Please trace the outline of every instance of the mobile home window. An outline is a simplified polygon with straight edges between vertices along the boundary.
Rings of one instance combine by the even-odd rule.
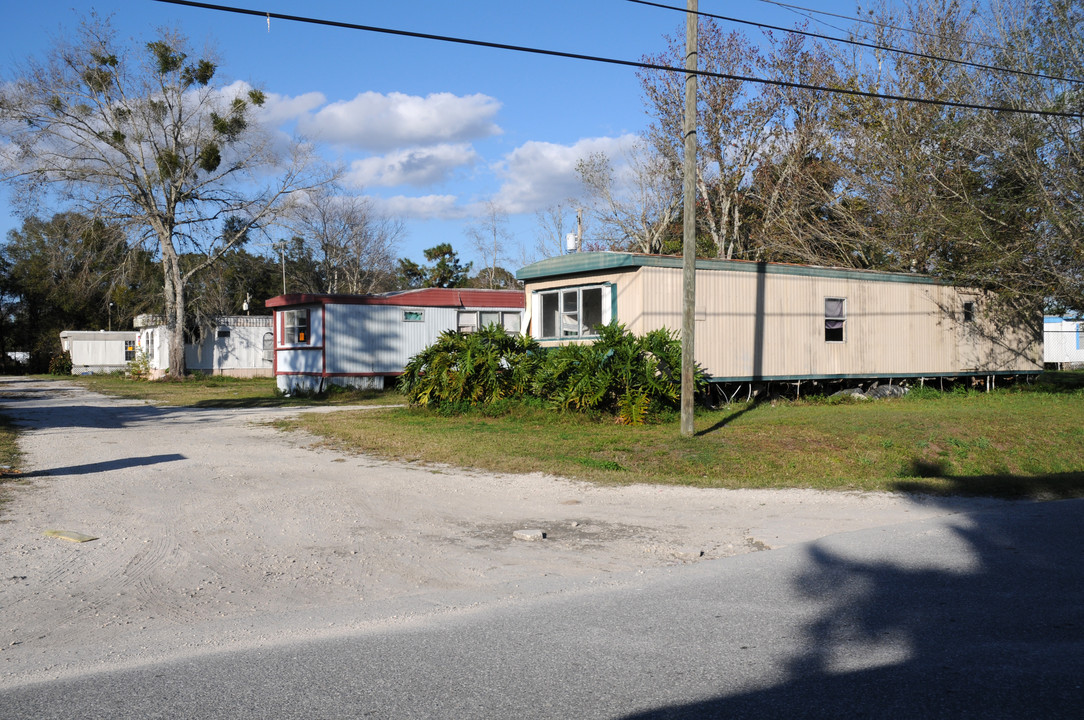
[[[125,361],[134,361],[136,358],[135,344],[136,345],[134,340],[132,341],[125,341]]]
[[[300,310],[289,310],[284,312],[284,334],[285,344],[306,344],[310,341],[309,324],[309,309],[302,309]]]
[[[403,315],[403,322],[424,322],[424,310],[404,310]]]
[[[846,306],[846,298],[825,298],[825,342],[843,342],[845,338]]]
[[[963,304],[963,321],[966,323],[970,323],[974,321],[974,301],[965,301]]]
[[[485,311],[459,311],[457,321],[457,330],[462,333],[470,333],[493,324],[500,326],[508,333],[518,333],[521,325],[519,312]]]
[[[546,338],[596,336],[599,327],[607,322],[607,314],[603,299],[603,286],[587,286],[589,287],[567,288],[539,293],[540,336]]]
[[[476,312],[464,311],[459,311],[457,315],[457,331],[461,333],[474,333],[478,328],[478,315]]]

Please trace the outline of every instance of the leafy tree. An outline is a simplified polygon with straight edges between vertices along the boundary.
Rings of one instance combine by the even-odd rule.
[[[0,283],[5,299],[5,312],[0,323],[3,327],[3,350],[22,350],[30,353],[30,370],[44,373],[51,358],[60,352],[59,334],[62,330],[128,328],[135,314],[158,311],[155,299],[160,288],[149,253],[139,250],[129,251],[124,235],[119,228],[72,213],[61,213],[46,221],[28,217],[19,229],[10,231],[0,253]]]
[[[186,293],[193,278],[246,238],[249,231],[267,225],[283,208],[293,192],[320,185],[310,147],[297,143],[284,145],[254,121],[253,112],[266,101],[262,91],[222,81],[212,56],[193,56],[184,37],[165,31],[139,48],[118,43],[110,24],[93,16],[83,24],[74,42],[60,42],[46,62],[33,61],[0,88],[0,130],[11,145],[4,174],[31,202],[43,188],[64,195],[88,215],[112,223],[124,223],[133,242],[151,241],[161,267],[166,324],[171,330],[168,371],[176,377],[184,373],[183,329],[188,308]],[[233,216],[241,220],[227,233],[219,233],[224,218]]]
[[[423,266],[405,258],[399,260],[398,281],[399,288],[453,288],[466,287],[470,279],[469,274],[472,264],[463,265],[460,261],[458,255],[449,243],[443,243],[423,251],[424,256],[431,264]]]
[[[516,278],[514,273],[503,267],[499,266],[495,268],[488,268],[480,272],[469,280],[467,287],[486,289],[522,289],[522,284]]]
[[[248,302],[248,314],[266,315],[265,301],[282,293],[280,266],[273,257],[252,254],[243,247],[236,245],[222,255],[216,263],[192,278],[189,283],[188,300],[189,308],[185,330],[188,342],[198,343],[216,328],[222,316],[244,314],[244,304]],[[191,257],[185,256],[181,259],[185,266],[202,262],[202,256]],[[223,232],[229,234],[237,221],[232,218],[226,220]]]
[[[982,76],[988,97],[1015,105],[1076,113],[1076,117],[1006,115],[986,115],[978,131],[989,145],[986,167],[993,179],[987,181],[985,210],[997,209],[990,223],[993,249],[984,273],[1003,295],[1039,297],[1052,308],[1084,310],[1084,132],[1084,93],[1079,82],[1001,73]],[[993,46],[992,63],[1021,71],[1063,78],[1084,78],[1084,7],[1076,0],[1038,0],[1024,4],[997,0],[990,10]]]

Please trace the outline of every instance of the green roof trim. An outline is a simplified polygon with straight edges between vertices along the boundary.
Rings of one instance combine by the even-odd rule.
[[[1007,376],[1037,376],[1044,371],[1037,369],[1031,370],[944,371],[929,373],[868,373],[755,376],[711,376],[706,380],[710,383],[789,382],[827,380],[874,380],[897,379],[941,379],[966,377]]]
[[[547,279],[553,277],[647,267],[681,269],[683,264],[682,257],[610,252],[583,252],[548,258],[526,266],[517,271],[516,278],[522,281]],[[742,260],[696,259],[697,270],[709,270],[820,277],[838,279],[937,285],[947,285],[951,284],[932,277],[918,274],[748,261]]]

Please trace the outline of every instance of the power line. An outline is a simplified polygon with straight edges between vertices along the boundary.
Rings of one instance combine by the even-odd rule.
[[[811,14],[827,16],[870,25],[884,29],[889,29],[941,40],[945,39],[941,35],[911,28],[902,27],[876,21],[819,10],[804,7],[775,0],[756,0],[763,3],[774,5],[787,9],[807,17]],[[1032,57],[1032,53],[1024,51],[1012,50],[1001,46],[974,40],[965,40],[964,43],[990,49],[999,50],[1003,52],[1023,54]]]
[[[522,46],[395,29],[248,9],[186,0],[153,0],[162,3],[193,7],[250,16],[325,26],[480,47],[653,70],[686,74],[686,69],[672,66]],[[994,106],[885,94],[738,75],[697,70],[695,74],[699,77],[707,77],[803,90],[823,92],[876,99],[890,100],[954,108],[1036,115],[1051,117],[1084,118],[1084,114],[1056,111]]]
[[[795,28],[789,28],[705,12],[695,12],[696,15],[766,29],[774,30],[812,37],[824,40],[891,52],[925,59],[929,59],[981,69],[1014,74],[1044,79],[1084,84],[1084,80],[1052,76],[1044,74],[989,65],[968,61],[949,58],[888,46],[819,34]],[[686,13],[688,9],[645,0],[627,0],[628,2]]]

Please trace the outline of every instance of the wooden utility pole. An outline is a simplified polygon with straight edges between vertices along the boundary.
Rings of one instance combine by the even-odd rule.
[[[681,398],[681,434],[688,437],[694,435],[695,295],[696,228],[696,160],[697,94],[698,0],[687,0],[686,75],[684,128],[683,201],[684,205],[683,226],[683,284]]]

